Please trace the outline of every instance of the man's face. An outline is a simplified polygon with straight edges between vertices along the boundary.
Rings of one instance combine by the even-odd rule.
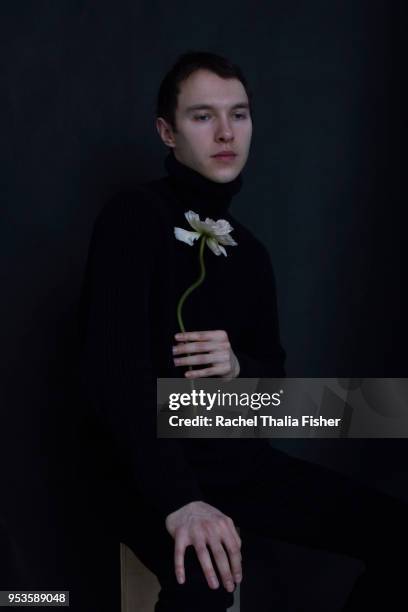
[[[242,170],[248,157],[252,133],[252,125],[247,94],[241,82],[237,78],[224,79],[209,71],[201,69],[192,74],[181,83],[175,118],[177,131],[173,130],[170,125],[161,118],[157,119],[157,128],[165,144],[173,148],[175,157],[183,164],[195,170],[212,181],[223,183],[232,181]],[[218,155],[225,151],[236,154],[222,157]]]

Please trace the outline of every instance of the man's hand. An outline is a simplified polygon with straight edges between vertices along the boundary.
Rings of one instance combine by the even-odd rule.
[[[212,331],[199,331],[179,333],[174,335],[179,344],[173,346],[174,364],[177,366],[187,366],[209,364],[212,366],[201,369],[189,370],[185,372],[185,377],[191,378],[212,377],[219,376],[228,380],[238,377],[240,369],[238,360],[231,347],[227,332],[223,330],[216,330]],[[189,353],[187,357],[177,357],[179,355]]]
[[[190,545],[194,546],[209,587],[213,589],[218,588],[219,584],[208,549],[210,548],[221,576],[224,587],[231,593],[234,589],[234,582],[239,583],[242,579],[241,552],[240,554],[241,540],[237,532],[232,519],[221,512],[216,508],[202,501],[195,501],[184,506],[166,517],[166,528],[175,541],[175,550],[174,559],[176,576],[179,583],[183,584],[185,580],[184,556],[186,547]]]

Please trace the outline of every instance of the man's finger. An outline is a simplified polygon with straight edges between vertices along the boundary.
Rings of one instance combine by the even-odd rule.
[[[193,370],[185,372],[185,377],[192,378],[214,377],[225,372],[222,365],[216,365],[216,366],[205,368],[207,369]]]
[[[229,353],[225,351],[215,352],[191,355],[186,357],[178,357],[174,358],[175,365],[195,365],[199,364],[220,363],[228,362],[229,358]]]
[[[218,538],[215,538],[210,540],[209,544],[220,574],[222,579],[223,584],[227,591],[232,592],[234,589],[234,582],[228,557],[224,548],[221,542]]]
[[[178,536],[175,540],[174,559],[175,571],[176,577],[179,584],[183,584],[185,581],[185,567],[184,563],[185,551],[187,544],[184,538]]]
[[[242,579],[242,557],[238,543],[233,534],[229,536],[224,536],[223,541],[225,547],[227,551],[232,574],[235,582],[239,583]]]
[[[179,332],[175,334],[175,339],[181,341],[195,341],[218,340],[227,340],[228,336],[225,330],[208,330],[204,331]]]
[[[173,350],[173,354],[196,353],[208,352],[215,351],[228,351],[231,347],[230,343],[226,341],[211,342],[192,342],[182,343],[175,345]]]
[[[206,545],[204,541],[202,542],[194,544],[198,559],[202,568],[208,584],[210,588],[215,589],[219,587],[219,582],[216,575],[211,559],[209,552]]]

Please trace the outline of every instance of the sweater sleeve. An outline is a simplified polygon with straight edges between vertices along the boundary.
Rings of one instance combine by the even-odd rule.
[[[256,273],[256,284],[252,292],[252,307],[246,329],[244,347],[234,351],[238,359],[240,366],[239,378],[281,378],[286,376],[284,365],[286,355],[281,345],[279,329],[276,288],[275,277],[269,253],[261,243],[257,243],[261,251],[257,258]]]
[[[160,224],[151,202],[141,193],[140,198],[122,198],[108,203],[101,212],[95,224],[89,251],[86,281],[86,323],[84,327],[80,371],[83,386],[92,409],[110,431],[119,450],[131,467],[137,489],[163,517],[189,502],[204,499],[191,469],[184,458],[183,450],[178,440],[156,438],[157,395],[150,334],[150,290],[155,262],[160,256]]]

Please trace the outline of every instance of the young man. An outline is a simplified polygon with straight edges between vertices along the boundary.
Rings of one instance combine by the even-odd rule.
[[[121,194],[105,206],[97,220],[92,238],[83,306],[83,331],[82,376],[91,407],[110,436],[121,467],[128,477],[121,492],[129,500],[118,509],[117,534],[157,576],[162,587],[155,612],[222,612],[232,605],[235,585],[241,582],[241,612],[254,608],[255,592],[242,576],[251,533],[328,549],[363,559],[368,567],[345,610],[361,610],[363,605],[384,605],[394,600],[401,585],[399,567],[394,561],[397,538],[405,541],[405,507],[397,501],[361,487],[345,478],[272,449],[265,439],[169,440],[156,438],[156,377],[284,377],[284,352],[280,343],[273,271],[267,250],[229,211],[231,199],[242,188],[242,170],[248,157],[252,133],[251,95],[241,70],[220,56],[208,53],[189,53],[182,55],[163,81],[158,95],[157,131],[169,151],[165,164],[169,176],[140,186],[136,193]],[[174,227],[189,229],[185,215],[189,210],[201,216],[230,221],[235,246],[226,246],[226,257],[215,248],[205,252],[207,275],[204,283],[191,294],[183,312],[186,332],[180,335],[176,316],[177,299],[198,277],[198,257],[187,244],[175,238]],[[290,609],[290,588],[278,593],[272,581],[267,597],[256,603],[257,611]],[[374,508],[388,528],[373,530],[369,520]],[[306,601],[303,610],[311,609]]]

